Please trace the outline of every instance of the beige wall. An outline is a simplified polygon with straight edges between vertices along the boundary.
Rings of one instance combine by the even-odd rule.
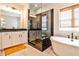
[[[28,28],[28,14],[29,4],[25,4],[23,10],[22,10],[21,23],[21,27],[24,28]]]

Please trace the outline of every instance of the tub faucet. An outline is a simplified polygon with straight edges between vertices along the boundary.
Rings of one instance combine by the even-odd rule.
[[[73,37],[74,39],[73,34],[73,33],[71,33],[71,41],[73,41]]]
[[[73,33],[71,33],[71,39],[75,38],[73,37]]]

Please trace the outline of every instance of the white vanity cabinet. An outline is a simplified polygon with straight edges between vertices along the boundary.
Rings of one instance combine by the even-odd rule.
[[[18,32],[13,32],[11,33],[12,45],[16,45],[20,44],[27,43],[27,31],[16,31]]]
[[[2,39],[1,38],[2,41],[2,49],[10,47],[12,43],[11,36],[11,32],[3,32],[1,33],[2,37],[1,35]]]
[[[10,47],[21,44],[26,43],[28,42],[27,35],[28,34],[27,31],[14,31],[10,32],[4,32],[0,33],[0,49],[2,49]]]

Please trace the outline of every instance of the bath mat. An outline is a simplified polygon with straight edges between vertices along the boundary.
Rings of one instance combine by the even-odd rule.
[[[5,56],[6,56],[19,51],[28,47],[24,44],[22,44],[12,47],[5,49],[4,50]]]

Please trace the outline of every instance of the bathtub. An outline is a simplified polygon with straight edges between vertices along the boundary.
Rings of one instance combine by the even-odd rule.
[[[52,48],[53,52],[57,55],[64,56],[79,56],[79,40],[77,39],[78,40],[74,39],[73,40],[72,42],[70,38],[61,37],[55,36],[51,36],[50,39],[52,44]]]

